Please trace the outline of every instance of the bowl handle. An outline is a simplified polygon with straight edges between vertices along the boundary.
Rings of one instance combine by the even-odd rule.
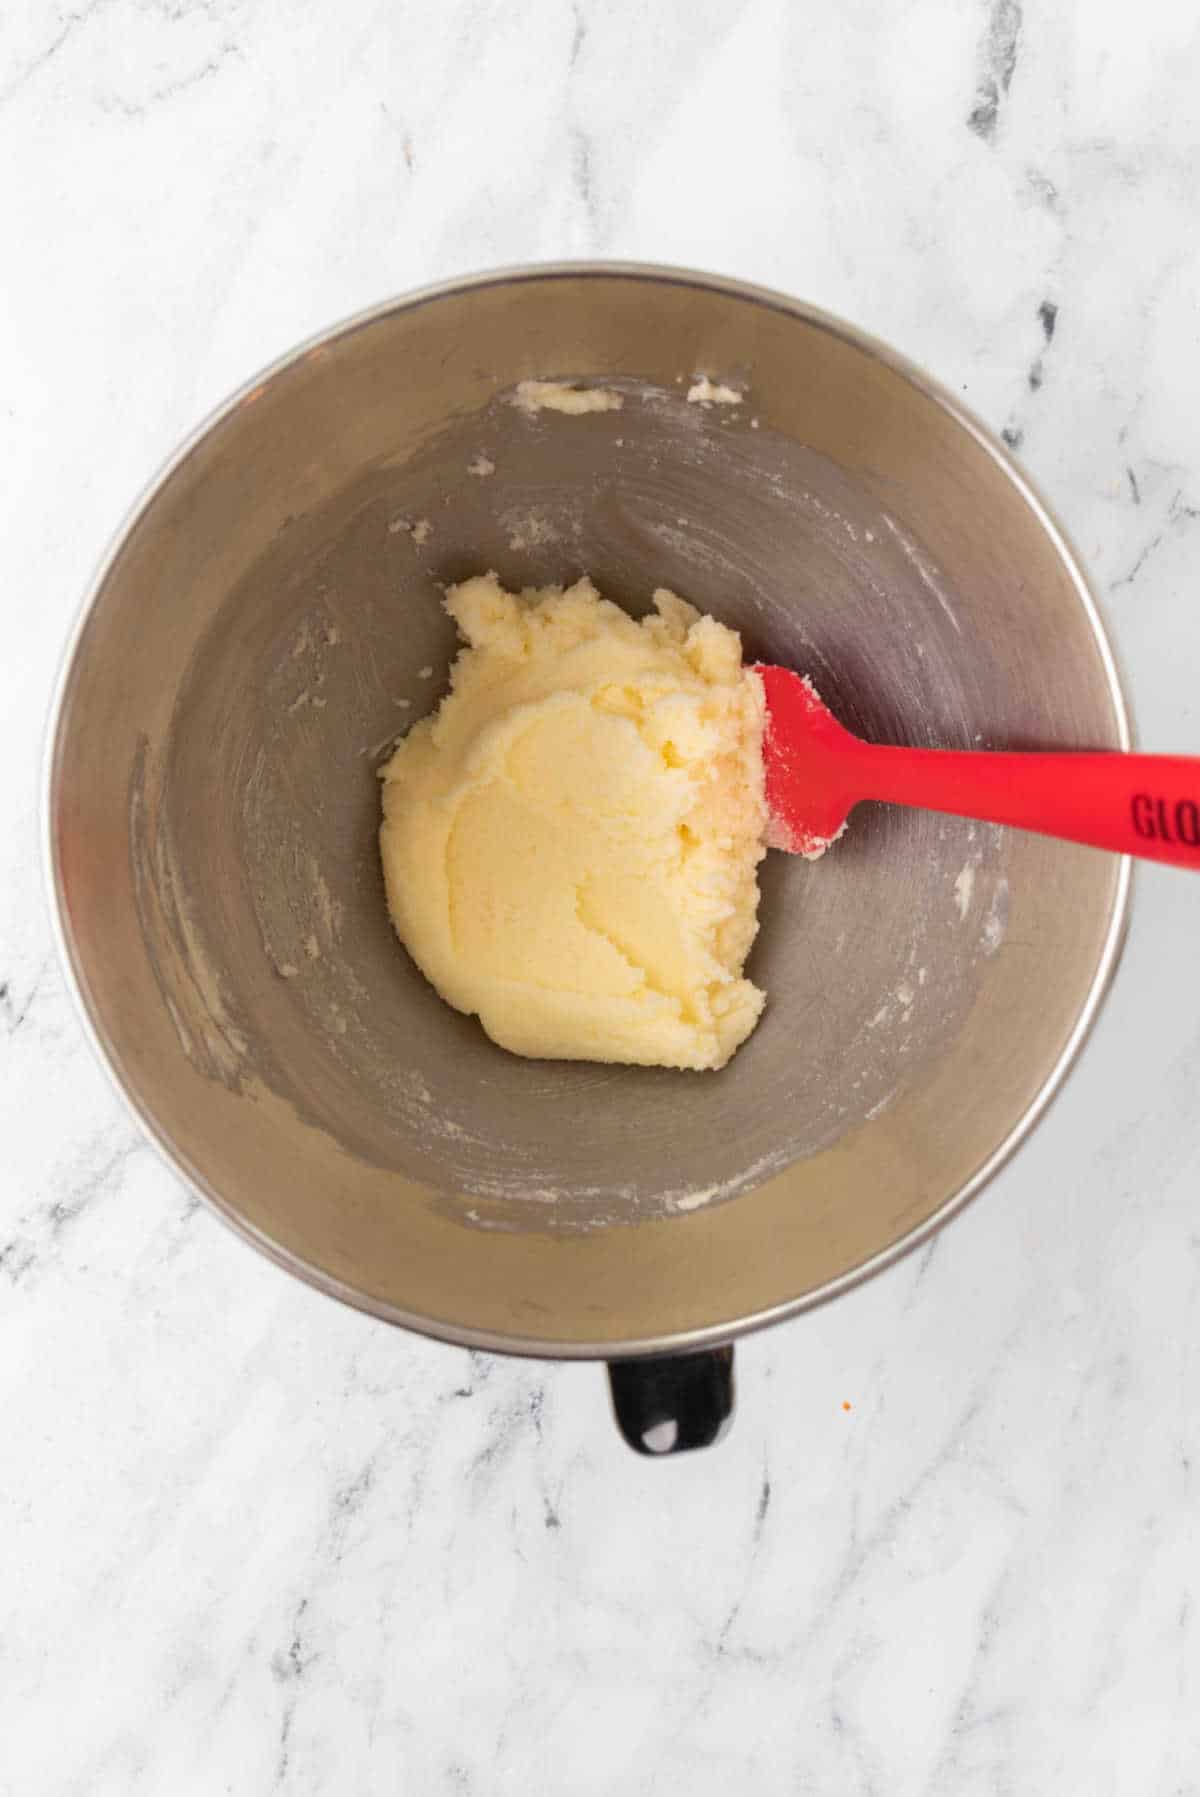
[[[723,1346],[694,1353],[622,1360],[608,1364],[611,1392],[617,1424],[628,1445],[640,1454],[658,1456],[710,1446],[722,1437],[731,1422],[734,1404],[733,1346]]]

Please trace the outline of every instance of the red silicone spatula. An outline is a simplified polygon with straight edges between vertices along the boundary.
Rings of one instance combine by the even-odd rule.
[[[770,844],[815,859],[841,832],[854,805],[869,798],[1028,829],[1114,851],[1200,870],[1200,758],[1108,752],[968,752],[913,749],[869,744],[840,726],[806,678],[781,667],[758,665],[767,700],[764,758]]]

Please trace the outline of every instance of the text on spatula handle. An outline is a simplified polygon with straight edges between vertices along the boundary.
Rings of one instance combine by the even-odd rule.
[[[1177,843],[1200,850],[1200,806],[1194,799],[1181,799],[1172,804],[1160,796],[1138,791],[1131,798],[1131,819],[1134,830],[1143,839]]]

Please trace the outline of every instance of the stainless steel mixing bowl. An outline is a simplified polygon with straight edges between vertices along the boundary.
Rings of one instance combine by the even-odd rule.
[[[62,679],[48,781],[49,852],[63,946],[92,1032],[125,1094],[175,1166],[250,1241],[317,1286],[393,1322],[492,1350],[626,1362],[614,1385],[628,1434],[664,1447],[711,1436],[728,1401],[728,1357],[695,1353],[831,1296],[922,1239],[976,1191],[1028,1130],[1063,1077],[1095,1012],[1119,945],[1127,866],[1088,850],[930,815],[860,808],[844,841],[816,866],[773,854],[764,867],[761,935],[749,969],[770,997],[761,1027],[725,1071],[711,1075],[518,1061],[432,993],[389,930],[377,857],[377,766],[391,739],[439,698],[454,645],[441,585],[490,567],[516,587],[591,574],[602,590],[637,611],[665,584],[741,630],[748,655],[804,668],[848,726],[882,740],[951,746],[1127,746],[1124,703],[1081,568],[1029,483],[989,434],[918,371],[844,324],[779,296],[713,277],[602,264],[519,270],[421,292],[354,320],[286,358],[222,409],[164,471],[123,533],[89,597]],[[510,402],[525,377],[597,382],[621,394],[622,408],[582,417],[526,413]],[[700,371],[745,391],[741,405],[689,403],[687,386]]]

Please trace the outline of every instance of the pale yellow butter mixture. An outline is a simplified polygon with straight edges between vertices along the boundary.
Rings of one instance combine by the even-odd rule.
[[[757,865],[763,854],[766,821],[761,754],[765,704],[759,679],[743,667],[739,636],[663,589],[654,594],[655,614],[637,622],[583,579],[570,588],[509,594],[490,573],[452,588],[446,604],[466,642],[452,669],[452,689],[434,716],[414,726],[383,770],[382,856],[391,918],[414,960],[448,1003],[479,1018],[493,1041],[523,1056],[719,1069],[754,1029],[765,995],[741,973],[757,929]]]

